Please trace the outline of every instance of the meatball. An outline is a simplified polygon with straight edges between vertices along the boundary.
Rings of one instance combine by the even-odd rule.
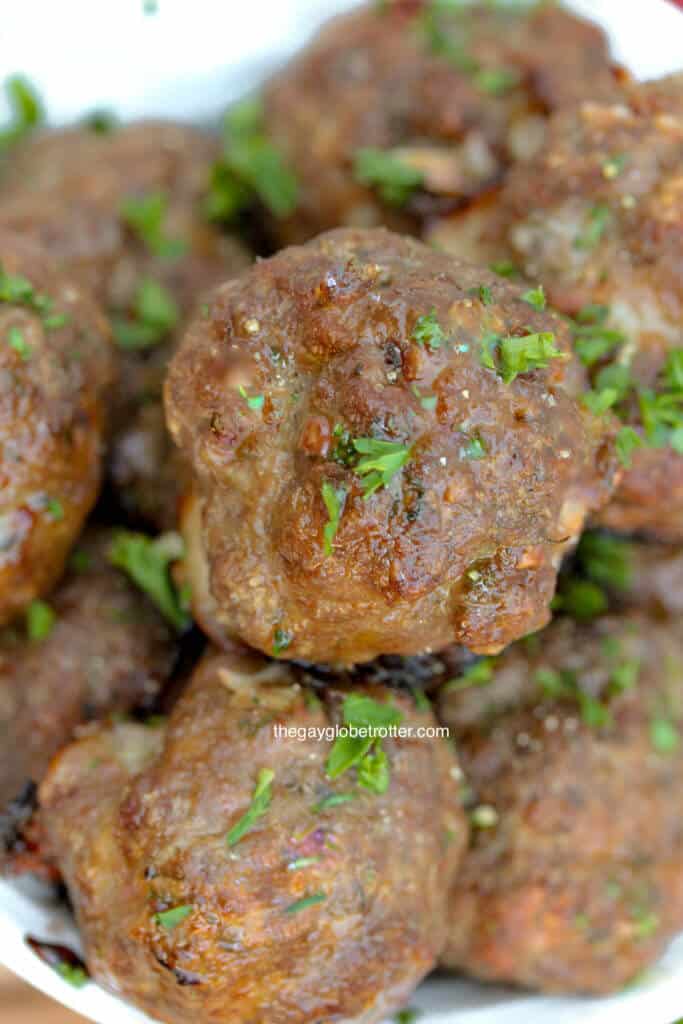
[[[208,653],[164,728],[114,724],[80,741],[59,755],[40,791],[43,823],[74,903],[90,971],[99,982],[163,1021],[289,1024],[334,1019],[372,1024],[399,1006],[433,964],[444,942],[445,894],[454,875],[466,837],[456,761],[446,740],[417,738],[417,730],[435,726],[431,712],[418,711],[411,700],[377,686],[349,692],[329,687],[316,694],[299,683],[293,669],[250,655]],[[401,722],[413,735],[380,740],[369,752],[364,740],[351,749],[341,736],[333,743],[324,735],[343,714],[345,722]],[[97,775],[88,768],[98,758]]]
[[[142,121],[102,135],[75,128],[36,135],[15,150],[0,189],[0,224],[39,240],[56,262],[92,289],[112,319],[121,359],[120,386],[114,397],[113,439],[110,476],[126,510],[162,529],[174,527],[185,472],[164,428],[161,395],[163,376],[178,330],[206,290],[248,265],[247,252],[235,238],[221,234],[202,214],[202,203],[218,145],[212,137],[187,125]]]
[[[450,932],[443,963],[482,978],[551,991],[607,993],[623,986],[659,956],[667,942],[683,925],[682,729],[683,631],[680,617],[667,620],[634,610],[583,625],[562,617],[541,634],[513,646],[498,659],[480,663],[442,692],[440,712],[457,744],[468,786],[473,837],[450,899]]]
[[[549,3],[463,5],[393,0],[385,4],[373,4],[331,22],[309,48],[272,80],[264,94],[265,129],[300,182],[297,212],[277,225],[284,242],[302,242],[323,230],[341,225],[368,227],[383,224],[394,229],[416,232],[424,218],[484,189],[497,180],[513,156],[531,159],[542,140],[547,112],[583,98],[608,97],[617,91],[602,30]]]
[[[415,241],[386,232],[340,229],[302,247],[288,249],[217,290],[207,313],[192,324],[171,364],[165,390],[168,427],[195,471],[194,497],[186,509],[185,528],[196,616],[216,642],[234,635],[266,653],[320,662],[355,663],[380,655],[424,653],[458,641],[481,653],[493,651],[546,622],[561,553],[581,530],[586,514],[607,500],[614,471],[608,428],[573,399],[582,386],[582,371],[569,355],[569,338],[559,317],[534,310],[517,290],[485,271],[455,262]]]
[[[168,628],[146,598],[107,562],[106,552],[111,538],[107,532],[89,532],[72,555],[70,571],[46,604],[40,601],[29,607],[26,623],[0,631],[0,841],[11,839],[11,814],[3,819],[2,812],[31,784],[40,782],[53,755],[69,741],[79,723],[138,706],[149,705],[174,667],[177,647]]]
[[[539,160],[531,167],[521,166],[512,173],[501,197],[502,235],[515,261],[530,279],[542,282],[554,307],[576,319],[575,339],[578,352],[591,371],[593,388],[588,400],[599,408],[613,407],[623,420],[622,457],[628,469],[614,499],[599,516],[602,523],[622,532],[640,531],[671,542],[683,541],[683,173],[683,74],[659,81],[630,87],[618,103],[588,103],[552,119],[548,140]]]
[[[100,485],[106,395],[114,380],[114,356],[107,324],[82,287],[54,271],[47,256],[20,237],[0,231],[0,625],[8,622],[33,600],[46,592],[60,576],[69,550],[96,499]]]

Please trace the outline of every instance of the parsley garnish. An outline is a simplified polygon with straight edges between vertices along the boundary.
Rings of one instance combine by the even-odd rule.
[[[557,358],[564,360],[569,358],[568,354],[555,347],[555,335],[551,331],[517,337],[511,336],[505,337],[489,334],[481,338],[481,361],[484,366],[493,370],[501,377],[505,384],[510,384],[518,375],[549,367],[550,359]]]
[[[492,657],[485,657],[480,660],[468,666],[459,677],[453,679],[444,684],[443,692],[457,692],[475,686],[485,685],[490,682],[493,678],[496,659]]]
[[[485,444],[479,436],[474,436],[469,439],[465,447],[460,449],[460,453],[461,457],[467,460],[474,461],[485,458],[487,454],[487,450]]]
[[[571,578],[564,582],[552,601],[553,610],[560,610],[578,621],[589,621],[606,611],[608,606],[607,598],[603,589],[597,584],[589,580]]]
[[[31,350],[20,328],[13,324],[9,329],[7,335],[7,340],[9,345],[24,361],[28,361],[31,357]]]
[[[394,1019],[396,1024],[415,1024],[420,1015],[420,1011],[411,1007],[400,1010],[396,1013]]]
[[[323,892],[318,892],[294,902],[285,909],[285,913],[290,914],[295,914],[310,907],[325,901],[327,897]]]
[[[0,130],[0,149],[10,146],[19,141],[27,135],[36,127],[44,121],[44,110],[39,96],[29,81],[21,75],[16,75],[7,79],[5,83],[5,89],[11,113],[10,124]]]
[[[153,191],[141,196],[132,196],[125,199],[121,205],[120,213],[123,220],[157,258],[164,260],[174,260],[180,258],[186,252],[187,244],[183,239],[167,236],[165,229],[165,222],[167,214],[168,200],[166,193],[159,191]]]
[[[422,408],[428,411],[433,411],[436,407],[438,403],[438,397],[434,394],[428,394],[422,395],[417,384],[413,384],[411,387],[411,391],[419,401]]]
[[[323,798],[311,807],[312,813],[320,813],[326,810],[342,805],[355,799],[354,793],[336,793]]]
[[[583,231],[575,240],[575,247],[581,249],[592,249],[596,247],[601,240],[612,218],[610,207],[603,203],[598,203],[593,206],[589,212],[586,225]]]
[[[611,715],[607,707],[580,687],[575,673],[571,670],[540,669],[536,672],[535,681],[550,699],[567,699],[574,700],[578,703],[582,720],[590,728],[602,728],[611,723]]]
[[[588,578],[601,585],[620,591],[626,591],[631,587],[633,578],[633,547],[628,541],[595,531],[587,531],[582,535],[577,551],[577,559],[582,570]]]
[[[55,965],[54,969],[60,977],[73,987],[79,989],[85,986],[90,979],[85,969],[80,965],[62,962]]]
[[[495,261],[489,265],[489,269],[500,277],[511,278],[519,275],[520,271],[515,264],[508,260]]]
[[[83,127],[95,134],[102,135],[107,135],[112,133],[116,128],[118,123],[117,118],[114,112],[106,109],[95,109],[86,114],[81,121]]]
[[[491,288],[486,285],[481,285],[477,290],[478,297],[484,306],[490,306],[493,302],[493,296]]]
[[[326,558],[332,554],[334,540],[338,530],[347,495],[347,488],[343,485],[336,487],[328,481],[324,481],[322,485],[322,496],[329,518],[323,530],[323,547]]]
[[[620,430],[616,438],[616,449],[619,460],[624,467],[630,468],[633,460],[632,457],[635,450],[644,447],[645,443],[643,439],[635,429],[629,426],[624,426]]]
[[[271,802],[272,796],[272,782],[274,778],[274,772],[269,769],[263,769],[259,771],[257,782],[253,792],[249,808],[228,833],[226,837],[227,846],[231,847],[237,844],[247,832],[251,830],[257,820],[265,814]]]
[[[439,349],[446,340],[446,336],[439,323],[436,314],[436,310],[432,309],[430,313],[420,316],[417,320],[411,335],[412,339],[416,341],[419,346],[433,351]]]
[[[290,646],[294,638],[292,633],[284,629],[277,627],[274,632],[273,651],[273,656],[277,657]]]
[[[165,339],[178,324],[180,315],[176,302],[167,290],[160,284],[152,279],[145,279],[138,285],[133,304],[133,317],[126,320],[115,320],[113,324],[114,335],[119,347],[128,350],[143,350],[156,345]]]
[[[537,287],[526,291],[521,297],[522,301],[523,301],[538,311],[543,311],[546,307],[546,296],[542,285],[538,285]]]
[[[376,793],[385,793],[389,784],[389,768],[383,748],[381,731],[400,724],[403,719],[402,712],[391,705],[378,702],[365,695],[352,693],[343,701],[343,716],[345,724],[363,732],[361,736],[341,736],[336,739],[327,761],[326,770],[329,778],[336,778],[355,765],[358,769],[358,784]]]
[[[155,914],[154,918],[157,924],[169,931],[174,929],[191,914],[194,908],[193,905],[180,905],[178,906]]]
[[[606,324],[609,314],[609,308],[605,306],[590,305],[583,308],[576,317],[573,333],[574,346],[577,354],[585,366],[592,366],[601,361],[616,348],[625,342],[625,336],[619,331],[607,328]]]
[[[520,84],[520,75],[516,70],[504,68],[482,68],[474,74],[474,83],[481,91],[494,96],[502,96],[509,92]]]
[[[170,564],[182,558],[185,546],[177,533],[167,533],[154,538],[136,532],[121,530],[114,536],[108,552],[108,559],[112,565],[126,572],[139,588],[148,595],[168,621],[179,631],[186,630],[191,621],[180,595],[174,584],[169,571]]]
[[[364,148],[356,151],[354,159],[354,175],[359,184],[376,188],[381,198],[391,205],[403,206],[408,201],[415,191],[423,185],[424,181],[423,173],[405,162],[391,152],[375,148]]]
[[[304,857],[298,858],[288,864],[286,868],[290,871],[295,871],[300,870],[318,863],[320,858],[316,856],[311,856],[309,857]]]
[[[354,468],[355,473],[363,478],[362,484],[364,498],[368,498],[381,487],[387,485],[409,460],[411,456],[411,447],[395,442],[387,441],[370,438],[358,438],[353,440],[354,449],[363,457],[359,460]]]
[[[248,407],[253,411],[259,411],[263,408],[265,397],[262,393],[254,396],[249,396],[243,385],[240,385],[238,389],[240,395],[246,402]]]
[[[657,716],[652,719],[650,723],[650,739],[652,746],[658,753],[669,754],[677,750],[680,743],[680,734],[678,729],[674,723],[669,719],[662,716]]]
[[[64,517],[64,509],[62,503],[57,498],[49,497],[48,498],[45,506],[48,513],[53,521],[61,521]]]
[[[224,141],[222,157],[213,167],[205,204],[206,215],[213,220],[232,221],[258,199],[277,218],[289,217],[297,207],[299,189],[295,176],[285,163],[281,154],[266,135],[263,107],[259,99],[251,98],[233,107],[226,115],[224,123]]]
[[[56,614],[48,603],[42,600],[36,599],[31,602],[26,611],[26,630],[28,638],[31,642],[40,642],[49,636],[56,622]]]
[[[612,180],[619,176],[625,167],[628,160],[627,156],[623,154],[618,154],[610,158],[602,164],[602,168],[603,176],[608,180]]]

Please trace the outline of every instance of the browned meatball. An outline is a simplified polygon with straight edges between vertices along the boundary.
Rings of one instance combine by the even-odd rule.
[[[625,422],[623,460],[629,468],[613,502],[601,513],[601,522],[621,531],[642,531],[676,543],[683,539],[683,173],[683,75],[629,88],[618,103],[586,103],[574,111],[555,115],[546,147],[532,167],[518,167],[511,175],[501,197],[502,239],[527,277],[544,284],[552,305],[577,319],[576,342],[578,351],[591,370],[594,390],[590,400],[603,408],[611,405]]]
[[[342,225],[365,227],[384,224],[397,230],[417,231],[424,217],[482,190],[498,178],[513,155],[530,160],[542,140],[547,112],[582,98],[608,96],[616,90],[603,32],[551,3],[462,5],[392,0],[384,4],[373,4],[332,21],[302,55],[296,57],[264,90],[265,128],[300,181],[297,213],[279,224],[280,237],[287,242],[306,240],[322,230]]]
[[[114,380],[113,350],[106,322],[81,286],[53,271],[49,258],[17,236],[2,232],[0,236],[0,625],[24,610],[31,600],[45,593],[61,574],[69,550],[97,496],[100,484],[106,395]]]
[[[185,471],[165,431],[160,401],[163,376],[177,330],[207,289],[249,265],[246,251],[234,237],[222,235],[201,213],[211,165],[219,149],[213,137],[187,125],[143,121],[103,134],[71,129],[36,135],[14,151],[0,190],[0,223],[39,240],[56,262],[88,285],[111,316],[120,352],[121,382],[114,399],[114,437],[111,456],[111,477],[126,509],[163,529],[174,527]]]
[[[164,728],[107,727],[64,751],[40,790],[44,824],[76,909],[88,966],[96,980],[168,1024],[190,1021],[232,1024],[302,1024],[322,1020],[376,1022],[400,1005],[435,961],[445,938],[445,894],[453,878],[466,837],[455,757],[444,739],[418,739],[416,731],[436,725],[430,712],[418,711],[411,700],[376,686],[351,693],[330,687],[320,693],[325,703],[299,684],[293,670],[252,656],[208,654]],[[411,738],[381,739],[379,748],[333,779],[331,739],[305,737],[305,730],[328,729],[343,711],[346,722],[390,714],[415,731]],[[277,736],[277,727],[304,731],[301,739]],[[93,757],[98,759],[98,773],[89,770]]]
[[[380,654],[428,652],[458,641],[477,651],[493,651],[546,622],[561,552],[581,530],[587,511],[600,507],[609,493],[614,467],[601,422],[577,405],[573,397],[582,387],[582,372],[568,355],[569,338],[559,318],[534,311],[517,290],[486,272],[451,260],[414,241],[379,230],[331,232],[303,247],[287,249],[216,292],[207,316],[196,319],[171,365],[166,392],[169,428],[196,472],[196,495],[185,521],[196,615],[216,641],[232,634],[268,653],[323,662],[362,662]]]
[[[107,562],[107,552],[112,536],[106,532],[90,532],[80,541],[71,558],[70,571],[46,604],[39,601],[30,606],[25,623],[0,631],[0,847],[13,839],[12,803],[42,780],[52,756],[70,741],[77,727],[83,722],[137,706],[149,706],[176,663],[177,646],[168,628],[141,592]]]
[[[473,838],[451,897],[449,942],[442,962],[482,978],[553,991],[606,993],[620,988],[659,956],[667,942],[683,925],[682,735],[683,633],[681,617],[667,621],[634,611],[580,626],[568,618],[559,619],[543,633],[513,646],[500,658],[477,666],[441,694],[441,714],[457,744],[470,795]]]

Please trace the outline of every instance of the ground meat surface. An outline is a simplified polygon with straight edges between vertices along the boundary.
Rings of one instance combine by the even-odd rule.
[[[52,586],[62,571],[69,550],[96,499],[101,479],[106,397],[115,379],[114,353],[107,323],[79,284],[53,271],[50,259],[23,239],[6,232],[0,232],[0,624],[6,623]]]
[[[121,367],[119,388],[113,395],[113,434],[110,476],[126,511],[162,529],[175,527],[185,473],[164,428],[160,400],[163,375],[179,330],[207,290],[249,264],[247,252],[234,237],[224,235],[206,220],[202,208],[212,163],[218,155],[218,140],[195,128],[170,122],[138,122],[99,135],[83,129],[54,130],[31,138],[13,152],[0,185],[0,223],[40,242],[57,264],[90,287],[112,319]]]
[[[497,212],[484,233],[486,255],[498,244],[531,281],[542,282],[553,306],[578,320],[575,331],[576,347],[592,373],[594,400],[617,411],[627,428],[628,451],[623,459],[629,468],[614,499],[599,516],[604,525],[626,532],[639,531],[674,543],[683,539],[683,176],[683,74],[628,88],[617,103],[586,102],[574,110],[558,114],[551,120],[547,142],[537,162],[514,169],[503,189]],[[457,228],[470,256],[477,252]],[[632,450],[639,437],[645,444]]]
[[[385,738],[377,755],[386,758],[387,784],[383,792],[362,788],[362,766],[349,768],[332,780],[327,773],[332,740],[277,738],[274,728],[325,729],[347,712],[349,692],[329,687],[316,698],[290,668],[249,655],[207,654],[165,727],[122,725],[104,728],[67,749],[55,763],[40,792],[44,824],[76,909],[89,969],[97,981],[168,1024],[191,1021],[233,1024],[306,1024],[312,1020],[379,1021],[399,1006],[433,964],[443,944],[447,892],[466,840],[466,826],[459,798],[459,772],[450,746],[443,739]],[[352,691],[361,705],[399,712],[406,727],[434,727],[434,715],[417,709],[412,699],[380,687]],[[89,769],[94,757],[99,764],[97,775]]]
[[[2,815],[30,784],[39,784],[53,755],[69,742],[80,723],[151,703],[170,674],[177,656],[177,646],[169,630],[143,594],[107,562],[106,553],[112,537],[108,532],[89,531],[72,553],[69,572],[49,598],[50,622],[41,630],[36,628],[35,618],[0,631],[0,847],[11,827],[11,815]]]
[[[615,466],[604,425],[574,401],[582,386],[582,371],[568,356],[569,338],[558,317],[536,311],[516,290],[485,271],[451,261],[418,242],[381,230],[331,232],[306,246],[286,250],[216,291],[207,314],[194,321],[173,361],[165,388],[169,429],[196,473],[195,497],[186,510],[185,525],[196,617],[215,640],[234,635],[267,653],[320,662],[358,663],[381,654],[414,654],[458,643],[489,653],[546,622],[561,553],[578,534],[589,511],[600,507],[609,493]],[[555,354],[512,379],[499,361],[530,339],[551,344]]]
[[[381,223],[396,230],[419,231],[423,220],[494,184],[512,158],[531,159],[542,141],[547,112],[587,97],[597,99],[617,91],[602,30],[551,3],[464,5],[391,1],[385,4],[372,4],[336,19],[265,88],[265,128],[300,182],[297,212],[277,225],[283,242],[304,241],[323,230],[343,225],[368,228]]]
[[[671,937],[683,927],[683,829],[681,822],[683,631],[680,617],[664,619],[634,610],[581,626],[566,617],[512,647],[498,659],[482,663],[441,692],[439,717],[449,725],[465,772],[472,829],[470,846],[450,900],[451,931],[443,963],[481,978],[550,991],[604,993],[618,990],[656,960]]]

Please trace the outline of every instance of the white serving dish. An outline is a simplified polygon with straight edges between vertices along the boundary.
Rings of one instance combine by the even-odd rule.
[[[111,108],[124,118],[154,115],[206,119],[216,116],[228,102],[250,89],[301,44],[328,15],[353,5],[345,0],[157,0],[157,13],[144,13],[152,0],[59,0],[23,0],[22,4],[0,0],[0,80],[14,72],[23,71],[41,90],[51,121],[69,121],[94,108]],[[637,986],[609,999],[550,998],[443,977],[428,980],[410,1003],[423,1011],[419,1024],[642,1024],[670,1024],[683,1013],[683,935]],[[78,948],[78,937],[68,914],[41,887],[26,880],[21,883],[0,882],[0,961],[28,982],[97,1024],[142,1024],[151,1020],[92,983],[76,990],[38,959],[23,941],[26,934]],[[570,6],[602,23],[610,34],[617,59],[641,78],[683,69],[683,14],[665,0],[571,0]]]

